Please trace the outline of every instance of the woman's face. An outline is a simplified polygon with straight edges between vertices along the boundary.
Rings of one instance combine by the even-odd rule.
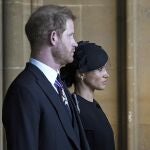
[[[85,73],[84,74],[84,80],[85,84],[91,88],[93,90],[101,90],[105,89],[109,76],[108,72],[107,71],[105,66],[96,70]]]

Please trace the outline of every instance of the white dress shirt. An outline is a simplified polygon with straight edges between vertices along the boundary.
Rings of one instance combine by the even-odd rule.
[[[52,85],[57,92],[56,86],[55,88],[54,84],[57,77],[58,72],[54,70],[54,69],[39,61],[35,59],[31,58],[30,58],[29,62],[36,66],[37,67],[41,70],[48,80]]]

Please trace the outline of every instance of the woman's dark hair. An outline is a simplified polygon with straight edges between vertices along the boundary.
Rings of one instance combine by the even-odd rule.
[[[78,42],[78,48],[77,46],[74,55],[74,59],[72,63],[68,64],[64,67],[61,68],[60,73],[62,79],[66,84],[68,87],[73,86],[71,85],[75,83],[75,77],[77,69],[80,73],[90,72],[89,71],[95,70],[102,67],[106,64],[108,60],[108,56],[104,49],[100,46],[95,44],[96,43],[91,43],[87,41],[82,41]]]

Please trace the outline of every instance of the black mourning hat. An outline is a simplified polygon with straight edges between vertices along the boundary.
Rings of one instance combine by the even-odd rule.
[[[108,56],[107,54],[102,47],[95,44],[96,43],[91,43],[87,41],[80,41],[79,43],[78,41],[78,46],[75,51],[74,56],[74,61],[71,63],[66,65],[65,67],[61,68],[60,72],[62,80],[65,82],[68,87],[69,87],[73,84],[71,83],[75,83],[75,78],[76,70],[77,70],[81,73],[89,72],[90,71],[95,70],[102,67],[106,64],[108,60]]]
[[[77,69],[82,73],[87,72],[98,69],[99,68],[104,66],[108,60],[108,56],[107,54],[102,47],[95,44],[96,43],[91,43],[87,41],[81,41],[78,43],[78,47],[77,47],[75,52],[74,55],[74,62],[73,62],[76,67],[76,69]]]

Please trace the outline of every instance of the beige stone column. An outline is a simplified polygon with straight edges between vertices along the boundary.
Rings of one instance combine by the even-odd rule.
[[[29,42],[28,42],[25,34],[24,29],[25,24],[31,13],[33,9],[41,5],[42,5],[42,0],[20,0],[22,1],[14,0],[5,0],[4,3],[4,50],[4,94],[12,81],[24,67],[26,62],[27,61],[28,61],[30,55],[30,51]]]
[[[25,65],[25,63],[28,59],[30,55],[30,51],[29,42],[28,42],[25,34],[24,29],[25,24],[31,13],[34,6],[36,7],[40,5],[41,5],[41,0],[38,2],[40,0],[24,0],[20,1],[16,0],[5,0],[4,3],[4,50],[4,94],[11,82],[24,67]]]
[[[2,117],[1,111],[2,107],[3,95],[3,87],[2,89],[3,85],[3,52],[2,54],[3,47],[2,42],[3,44],[2,40],[3,42],[2,37],[2,0],[0,0],[0,150],[3,150],[3,128],[1,120],[2,120],[1,115]]]
[[[23,68],[25,64],[24,65],[25,59],[25,54],[26,52],[23,46],[24,46],[24,7],[26,7],[26,13],[30,12],[30,5],[29,7],[28,3],[24,3],[19,1],[13,0],[5,0],[4,3],[4,27],[4,70],[4,94],[12,81],[16,76]]]
[[[138,0],[128,0],[127,3],[127,112],[128,120],[127,118],[128,134],[127,138],[128,144],[128,150],[138,150],[138,108],[138,97],[137,86],[138,88],[137,81],[137,49],[138,45],[137,40],[138,36],[137,19],[138,12],[137,14],[137,4]]]

